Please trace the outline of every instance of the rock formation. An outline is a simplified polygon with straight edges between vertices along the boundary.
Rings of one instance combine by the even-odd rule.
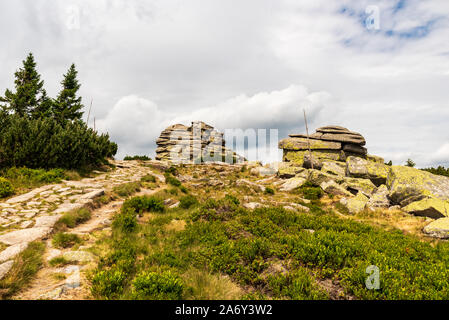
[[[325,126],[317,129],[315,133],[311,134],[308,140],[306,135],[300,134],[290,134],[288,138],[284,139],[279,142],[279,148],[283,150],[283,161],[288,162],[293,162],[300,166],[311,167],[311,161],[309,153],[309,143],[312,154],[313,167],[321,169],[323,160],[346,161],[348,156],[354,156],[363,158],[367,158],[367,150],[364,146],[366,142],[363,136],[358,133],[349,130],[343,127],[337,126]]]
[[[214,129],[212,126],[200,121],[195,121],[190,127],[180,124],[176,124],[169,127],[162,131],[156,142],[158,147],[156,150],[156,160],[168,161],[176,163],[199,163],[213,161],[232,163],[238,163],[246,160],[229,149],[225,147],[225,141],[223,138],[223,134]]]

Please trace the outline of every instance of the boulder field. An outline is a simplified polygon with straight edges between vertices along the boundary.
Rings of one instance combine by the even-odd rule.
[[[341,203],[353,214],[367,209],[372,210],[393,208],[401,210],[410,214],[429,217],[433,219],[445,218],[446,220],[436,222],[424,230],[425,233],[442,238],[449,237],[447,217],[449,220],[449,177],[435,175],[426,171],[404,166],[391,166],[384,164],[384,160],[380,157],[369,155],[365,147],[366,141],[360,134],[339,126],[327,126],[318,129],[308,139],[306,135],[300,134],[293,134],[279,142],[279,148],[283,149],[283,162],[278,164],[278,175],[286,180],[285,186],[293,185],[297,186],[299,181],[308,181],[322,188],[324,192],[337,196],[342,196]]]

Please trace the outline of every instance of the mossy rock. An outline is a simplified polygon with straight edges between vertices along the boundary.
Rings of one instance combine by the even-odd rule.
[[[432,237],[443,239],[448,239],[449,237],[449,218],[442,218],[432,222],[423,229],[423,232],[428,235]]]
[[[313,169],[311,169],[307,172],[309,172],[308,181],[309,181],[313,184],[318,186],[325,182],[335,181],[336,183],[340,183],[344,182],[344,178],[342,177],[336,176],[319,170]]]
[[[444,176],[435,175],[429,172],[410,167],[400,166],[391,166],[388,176],[387,182],[387,186],[390,190],[389,197],[394,204],[399,204],[404,205],[427,198],[437,199],[447,201],[449,200],[449,178]]]
[[[379,186],[386,183],[390,168],[389,166],[379,163],[363,159],[359,157],[349,156],[346,161],[347,167],[347,172],[350,177],[369,179],[377,186]]]
[[[323,162],[323,164],[321,170],[322,171],[326,173],[335,175],[340,176],[345,176],[346,174],[346,164],[341,162],[333,161],[325,161],[327,162]]]
[[[371,197],[371,195],[375,192],[376,188],[376,187],[371,180],[358,178],[345,177],[344,179],[343,186],[346,188],[355,192],[361,192],[365,195]]]
[[[342,148],[341,143],[337,142],[318,140],[314,139],[300,138],[288,138],[284,139],[279,142],[279,149],[299,151],[309,150],[309,145],[311,150],[339,150]]]
[[[445,217],[449,217],[449,202],[447,201],[431,198],[427,198],[422,200],[413,202],[406,206],[402,208],[403,211],[419,216],[424,216],[433,218],[437,219]]]
[[[340,201],[343,205],[347,207],[348,211],[352,214],[356,214],[363,211],[365,208],[369,200],[370,199],[360,192],[359,192],[356,197],[351,198],[347,199],[345,198]]]

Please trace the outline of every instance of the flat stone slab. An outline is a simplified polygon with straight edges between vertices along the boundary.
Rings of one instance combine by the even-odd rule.
[[[33,198],[37,195],[50,189],[54,187],[54,185],[47,185],[33,190],[25,194],[20,195],[16,197],[11,198],[6,201],[6,203],[11,204],[26,202]]]
[[[35,227],[33,228],[19,230],[7,233],[0,236],[0,242],[9,245],[13,245],[30,242],[40,239],[46,236],[52,229],[48,227]]]
[[[11,260],[1,264],[0,265],[0,279],[3,279],[12,267],[14,263],[15,262]]]
[[[94,190],[88,193],[84,194],[80,196],[80,199],[90,200],[98,197],[104,195],[104,189],[97,189],[99,190]]]
[[[63,215],[57,214],[56,215],[46,216],[41,216],[37,218],[36,218],[34,227],[48,227],[52,228],[61,217]]]
[[[9,247],[4,250],[0,253],[0,263],[2,263],[4,262],[12,259],[26,249],[28,245],[28,243],[21,243]]]
[[[56,214],[61,214],[69,212],[73,210],[77,210],[83,208],[85,205],[85,203],[78,203],[74,202],[76,203],[64,203],[59,206],[54,212]]]

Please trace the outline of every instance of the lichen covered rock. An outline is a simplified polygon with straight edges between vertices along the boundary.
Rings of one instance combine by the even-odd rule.
[[[364,195],[360,192],[359,192],[356,197],[350,198],[349,199],[345,198],[341,199],[340,203],[347,207],[348,211],[352,214],[356,214],[363,211],[364,210],[369,199],[369,198]]]
[[[419,216],[424,216],[432,218],[437,219],[444,217],[449,217],[449,202],[443,200],[432,198],[426,198],[421,200],[413,202],[406,206],[401,209],[408,213],[413,214]]]
[[[390,169],[387,181],[387,186],[390,190],[389,197],[394,204],[405,206],[414,202],[429,198],[447,201],[449,200],[449,178],[444,176],[435,175],[425,171],[409,167],[399,166],[391,166]]]
[[[423,232],[428,235],[432,237],[443,239],[449,239],[449,218],[442,218],[432,222],[423,229]]]
[[[379,186],[386,183],[390,168],[389,166],[380,163],[367,160],[357,157],[349,156],[346,161],[347,169],[347,174],[352,177],[359,178],[370,179],[375,185]]]

